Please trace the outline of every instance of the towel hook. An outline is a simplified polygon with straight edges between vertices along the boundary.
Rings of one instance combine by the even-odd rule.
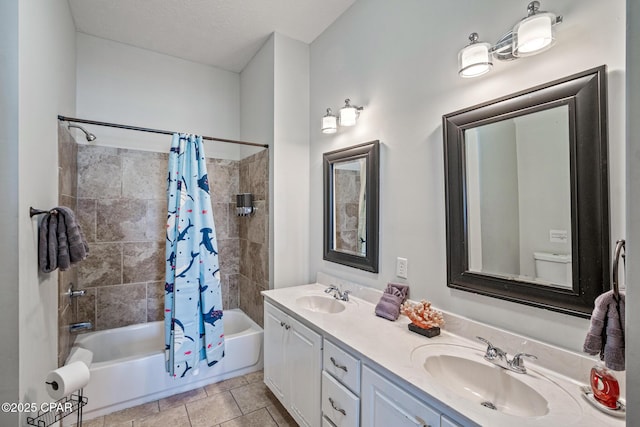
[[[618,275],[619,261],[622,251],[625,250],[625,240],[621,239],[616,242],[616,244],[613,265],[613,275],[612,286],[616,301],[619,297],[619,290]],[[622,255],[623,259],[625,256],[623,253]]]

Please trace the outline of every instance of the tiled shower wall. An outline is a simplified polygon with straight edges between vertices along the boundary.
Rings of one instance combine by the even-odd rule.
[[[58,132],[58,204],[76,210],[77,194],[76,178],[77,174],[77,144],[66,127],[59,125]],[[64,272],[58,270],[59,293],[58,318],[58,365],[62,366],[67,358],[73,342],[73,338],[69,332],[69,325],[75,321],[74,314],[76,307],[69,297],[63,295],[71,286],[78,283],[77,267],[73,266]]]
[[[92,321],[98,330],[163,319],[165,248],[167,154],[89,145],[78,145],[77,213],[90,247],[90,256],[78,266],[78,281],[81,287],[87,290],[87,295],[80,299],[78,319]],[[242,305],[240,295],[241,245],[239,235],[239,218],[235,216],[235,195],[240,191],[241,161],[207,159],[207,164],[218,243],[224,308],[235,308]]]
[[[240,161],[240,177],[239,181],[241,193],[252,193],[254,197],[254,205],[256,209],[251,216],[239,217],[240,257],[240,273],[239,278],[240,300],[240,308],[262,327],[263,325],[263,301],[260,291],[269,289],[269,249],[268,174],[268,150],[264,150]]]

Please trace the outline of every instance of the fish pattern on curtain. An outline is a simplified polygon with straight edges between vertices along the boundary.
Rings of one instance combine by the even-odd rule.
[[[165,339],[166,369],[172,377],[184,377],[191,369],[191,374],[197,374],[199,361],[205,360],[210,367],[224,358],[224,340],[222,303],[217,245],[205,160],[201,137],[187,134],[174,134],[169,155],[169,168],[167,193],[168,207],[166,238],[165,325]]]

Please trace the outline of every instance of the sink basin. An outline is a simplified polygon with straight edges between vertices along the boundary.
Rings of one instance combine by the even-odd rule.
[[[324,313],[339,313],[345,309],[345,305],[339,301],[332,297],[315,295],[310,295],[297,298],[295,303],[302,308],[315,312]]]
[[[517,423],[516,419],[536,418],[545,420],[548,425],[569,425],[568,420],[574,419],[582,413],[581,407],[574,397],[549,376],[543,374],[536,368],[528,367],[526,374],[516,373],[494,365],[483,358],[485,350],[471,346],[441,342],[419,346],[411,352],[411,362],[416,368],[421,370],[431,379],[430,384],[441,389],[445,397],[453,394],[480,408],[488,408],[480,410],[490,416],[513,418],[512,423]]]
[[[547,400],[539,393],[529,386],[518,379],[515,374],[499,367],[486,364],[462,357],[447,355],[438,355],[425,358],[424,366],[425,370],[449,389],[462,397],[487,407],[509,415],[525,417],[536,417],[546,415],[549,411]]]

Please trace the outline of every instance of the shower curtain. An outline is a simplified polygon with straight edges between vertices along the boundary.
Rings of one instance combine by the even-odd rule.
[[[201,136],[174,133],[169,156],[169,168],[167,194],[168,210],[166,237],[165,326],[166,369],[172,377],[184,377],[190,369],[192,374],[197,374],[199,361],[205,360],[210,367],[221,360],[224,355],[223,317],[219,267],[216,236],[209,192],[208,180]]]

